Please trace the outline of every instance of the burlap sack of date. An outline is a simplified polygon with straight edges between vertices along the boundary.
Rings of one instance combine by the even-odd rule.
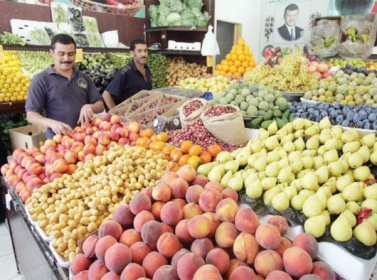
[[[186,102],[180,107],[179,111],[179,115],[182,128],[186,126],[188,124],[200,118],[201,115],[203,111],[207,108],[207,104],[208,104],[206,100],[201,98],[192,98]]]

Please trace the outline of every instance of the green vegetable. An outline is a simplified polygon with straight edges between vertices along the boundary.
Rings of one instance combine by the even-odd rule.
[[[99,33],[98,26],[97,22],[95,18],[87,17],[84,16],[83,18],[83,22],[85,29],[86,32],[91,33]]]
[[[51,41],[50,38],[44,29],[35,29],[30,31],[30,36],[34,43],[35,43],[38,45],[49,45]]]
[[[101,37],[99,33],[87,33],[87,38],[89,42],[89,46],[92,47],[104,47],[104,44]]]
[[[29,125],[29,124],[26,119],[26,114],[24,113],[21,113],[17,114],[0,116],[0,141],[7,153],[7,155],[11,155],[12,153],[12,149],[9,136],[9,129],[11,129],[27,125]]]
[[[56,23],[66,23],[67,21],[67,14],[65,9],[63,9],[62,5],[55,5],[53,8],[52,12],[53,16],[53,21]]]
[[[268,102],[263,100],[263,101],[259,103],[258,108],[262,110],[268,110]]]
[[[269,103],[270,103],[274,102],[275,98],[275,96],[274,95],[269,93],[270,94],[267,94],[264,98],[264,100],[268,102]]]
[[[40,72],[44,71],[49,65],[53,64],[53,59],[49,53],[45,51],[18,51],[17,54],[19,58],[21,61],[21,66],[22,68],[31,78]]]
[[[18,44],[23,46],[27,44],[20,38],[17,35],[4,31],[4,34],[0,34],[0,45],[13,44]]]
[[[202,0],[184,0],[184,4],[185,4],[190,8],[197,8],[201,9],[204,4]]]
[[[249,105],[246,111],[246,114],[249,116],[256,116],[258,115],[258,111],[257,107],[253,106],[254,105]]]
[[[181,19],[181,15],[180,17],[179,13],[173,12],[175,13],[171,13],[167,16],[166,20],[169,26],[181,26],[182,24]]]

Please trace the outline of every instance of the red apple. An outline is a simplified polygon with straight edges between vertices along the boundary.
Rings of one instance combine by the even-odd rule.
[[[133,131],[130,132],[128,137],[131,142],[135,142],[139,137],[139,134]]]
[[[102,115],[102,120],[104,121],[108,121],[109,122],[111,118],[112,115],[109,113],[107,112]]]

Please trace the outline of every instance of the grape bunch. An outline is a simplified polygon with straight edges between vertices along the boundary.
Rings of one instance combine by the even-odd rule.
[[[269,41],[269,37],[272,32],[273,32],[274,24],[274,17],[272,16],[268,16],[267,18],[266,16],[265,23],[265,29],[264,29],[266,40],[267,38],[267,42]]]

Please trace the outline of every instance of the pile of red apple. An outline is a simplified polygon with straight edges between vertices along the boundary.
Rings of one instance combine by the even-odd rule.
[[[328,77],[328,76],[332,76],[332,74],[330,71],[331,66],[330,66],[328,62],[323,62],[311,61],[308,65],[308,73],[312,75],[316,76],[321,79],[324,79]]]
[[[102,155],[104,151],[108,150],[116,144],[125,145],[136,146],[136,141],[140,136],[140,124],[135,122],[127,122],[121,125],[121,120],[119,116],[105,113],[102,118],[93,118],[91,122],[83,124],[74,128],[72,135],[56,135],[51,139],[47,139],[40,148],[34,146],[27,150],[19,148],[15,149],[12,155],[11,161],[1,167],[1,172],[7,181],[16,191],[20,196],[22,201],[25,202],[34,189],[52,181],[66,173],[71,174],[76,170],[78,161],[85,162],[98,155]]]

